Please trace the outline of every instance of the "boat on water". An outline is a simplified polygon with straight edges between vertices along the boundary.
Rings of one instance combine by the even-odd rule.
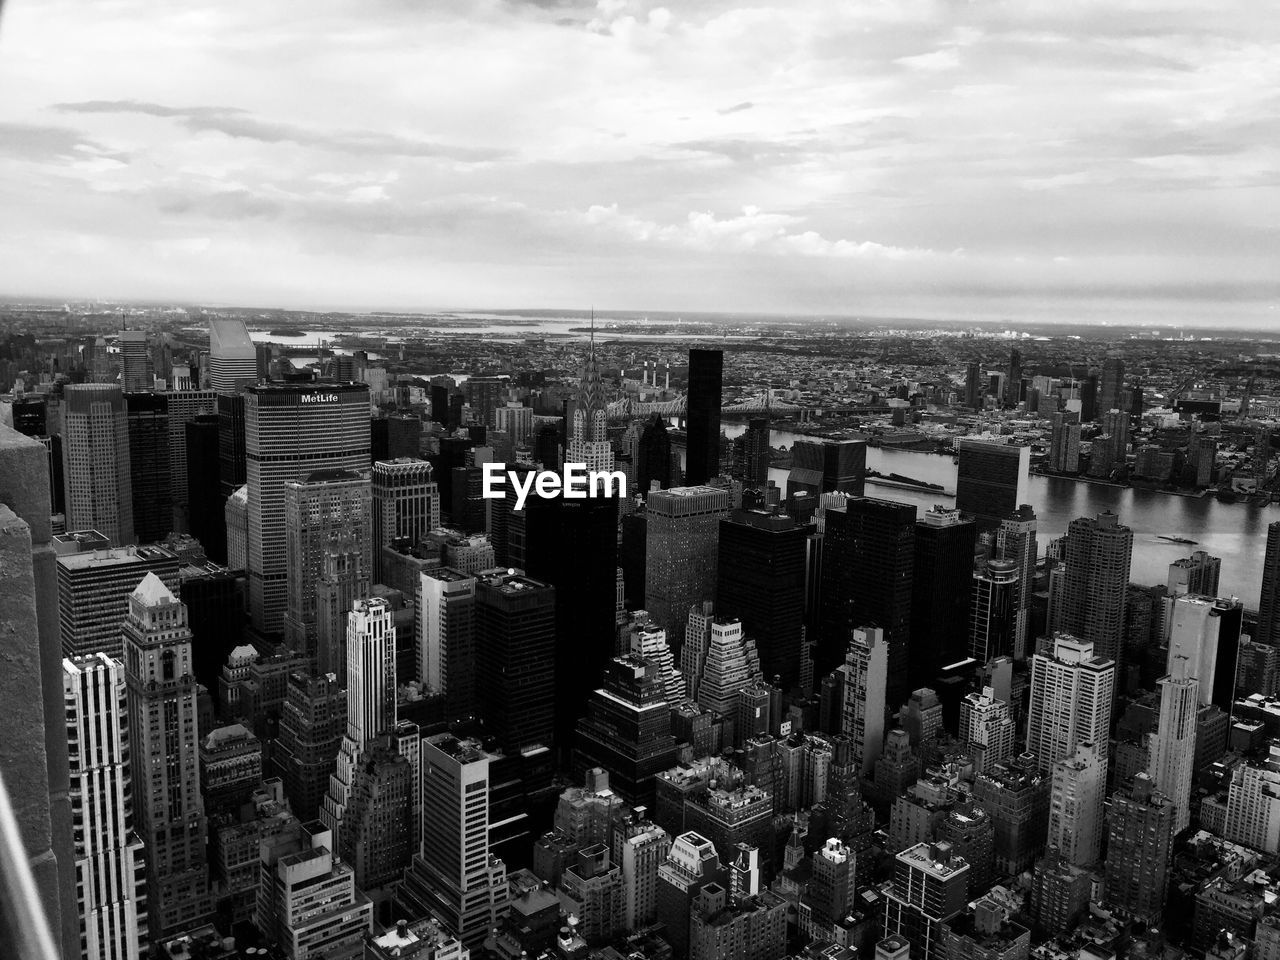
[[[1172,543],[1191,545],[1197,545],[1198,541],[1180,536],[1164,535],[1157,535],[1157,538]]]

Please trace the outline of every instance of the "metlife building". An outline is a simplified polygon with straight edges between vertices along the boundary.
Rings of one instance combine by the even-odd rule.
[[[287,589],[284,485],[322,469],[369,469],[370,446],[370,393],[366,384],[317,381],[305,383],[265,384],[245,389],[245,441],[247,497],[247,550],[251,614],[255,628],[272,635],[282,631]]]

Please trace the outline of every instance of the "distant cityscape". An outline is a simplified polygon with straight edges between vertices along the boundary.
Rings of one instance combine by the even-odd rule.
[[[0,306],[0,692],[13,736],[0,739],[0,959],[119,960],[1280,960],[1280,509],[1280,342],[1255,333],[579,312],[323,313],[148,304],[12,303]],[[619,474],[624,491],[581,497],[535,488],[532,475],[572,467]],[[485,476],[497,468],[526,498],[489,496]]]

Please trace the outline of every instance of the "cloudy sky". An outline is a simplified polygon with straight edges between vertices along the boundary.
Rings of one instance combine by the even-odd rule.
[[[339,308],[582,307],[647,310],[729,310],[1001,320],[1046,319],[1280,326],[1280,7],[1260,0],[768,0],[762,3],[515,0],[8,0],[0,28],[0,293]]]

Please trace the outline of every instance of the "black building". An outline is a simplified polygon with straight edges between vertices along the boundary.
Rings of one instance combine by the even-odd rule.
[[[44,436],[48,434],[47,421],[47,403],[45,397],[19,397],[12,402],[13,428],[20,433],[30,437]]]
[[[619,550],[619,564],[623,570],[624,584],[624,603],[627,610],[642,610],[645,605],[647,530],[647,514],[641,509],[623,516],[621,526],[621,540]]]
[[[221,492],[220,473],[221,460],[219,451],[220,417],[216,414],[202,414],[184,424],[187,465],[187,497],[190,532],[203,545],[207,558],[223,565],[227,560],[227,536],[224,512],[225,498]]]
[[[792,448],[792,464],[787,483],[787,496],[802,490],[816,493],[841,492],[860,497],[865,494],[866,442],[862,440],[805,439],[796,441]]]
[[[752,489],[760,489],[766,486],[771,458],[770,435],[769,421],[764,418],[754,418],[749,421],[747,430],[734,440],[734,478],[742,480],[745,488]]]
[[[180,582],[180,599],[187,606],[192,637],[193,668],[197,681],[211,691],[217,691],[220,673],[232,650],[243,642],[247,604],[247,575],[242,571],[219,571],[182,578]]]
[[[687,452],[684,484],[690,486],[700,485],[719,475],[723,352],[719,350],[694,348],[689,351],[689,364],[687,406]]]
[[[124,395],[128,433],[134,531],[140,543],[152,543],[162,541],[171,530],[173,518],[168,403],[166,395],[153,393],[130,393]]]
[[[953,510],[932,510],[915,524],[909,682],[912,689],[931,684],[941,668],[966,658],[977,524],[972,519],[963,519]]]
[[[652,481],[657,481],[662,489],[669,489],[671,485],[671,444],[665,421],[656,413],[641,431],[636,451],[637,490],[641,496],[646,496],[651,486]]]
[[[217,399],[219,423],[219,456],[220,460],[219,481],[223,503],[239,488],[246,483],[245,403],[243,394],[220,394]]]
[[[720,523],[716,615],[742,620],[744,633],[755,640],[765,678],[771,682],[775,676],[784,691],[800,683],[811,538],[814,528],[786,514],[763,510],[739,510]]]

